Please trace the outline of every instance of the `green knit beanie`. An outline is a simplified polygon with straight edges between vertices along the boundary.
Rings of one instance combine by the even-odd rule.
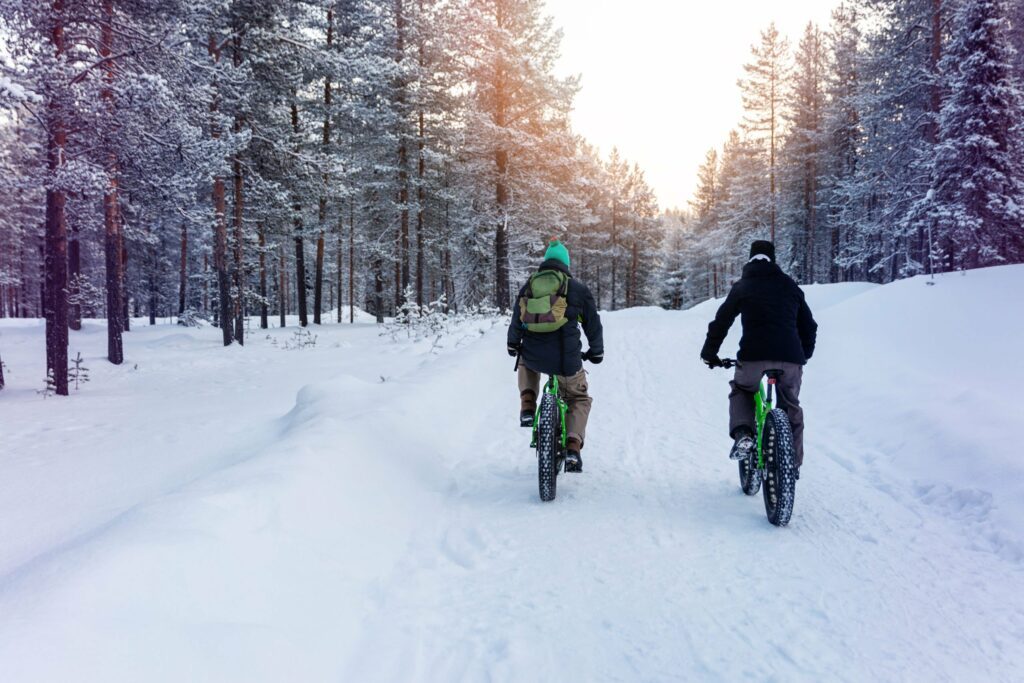
[[[567,268],[570,267],[570,257],[567,249],[558,239],[552,239],[545,253],[544,258],[546,260],[557,260],[564,264]]]

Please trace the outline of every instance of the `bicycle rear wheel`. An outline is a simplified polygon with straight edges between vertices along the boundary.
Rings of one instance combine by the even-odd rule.
[[[559,447],[559,432],[560,426],[559,412],[556,397],[551,394],[545,393],[542,397],[539,411],[536,437],[538,464],[538,477],[539,493],[541,500],[547,502],[555,499],[557,483]]]
[[[784,526],[788,524],[792,514],[795,498],[796,469],[795,464],[795,445],[789,420],[785,412],[779,408],[774,408],[766,417],[762,433],[763,454],[765,465],[765,475],[763,485],[763,494],[766,514],[770,523],[777,526]]]

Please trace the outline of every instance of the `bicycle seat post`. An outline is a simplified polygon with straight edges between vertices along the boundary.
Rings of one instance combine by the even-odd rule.
[[[776,383],[776,376],[770,371],[766,371],[765,374],[767,386],[767,404],[772,404],[773,400],[773,390]]]

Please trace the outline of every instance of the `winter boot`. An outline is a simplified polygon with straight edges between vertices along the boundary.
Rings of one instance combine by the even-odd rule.
[[[574,438],[569,438],[566,444],[565,467],[565,472],[582,472],[582,461],[581,454],[582,444]]]
[[[521,401],[520,426],[524,428],[532,428],[534,421],[536,410],[536,393],[532,390],[528,389],[521,392]]]
[[[730,459],[735,460],[742,460],[749,457],[756,446],[756,442],[752,431],[746,427],[738,427],[734,432],[734,445],[729,454]]]

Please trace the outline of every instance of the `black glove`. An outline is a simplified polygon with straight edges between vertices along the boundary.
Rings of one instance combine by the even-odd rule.
[[[507,344],[507,350],[509,357],[515,357],[519,355],[521,348],[521,344]]]
[[[721,360],[716,353],[715,355],[702,356],[702,361],[711,369],[713,369],[724,366]]]
[[[582,355],[583,360],[589,361],[594,364],[600,364],[603,360],[603,352],[596,355],[593,351],[589,350]]]

